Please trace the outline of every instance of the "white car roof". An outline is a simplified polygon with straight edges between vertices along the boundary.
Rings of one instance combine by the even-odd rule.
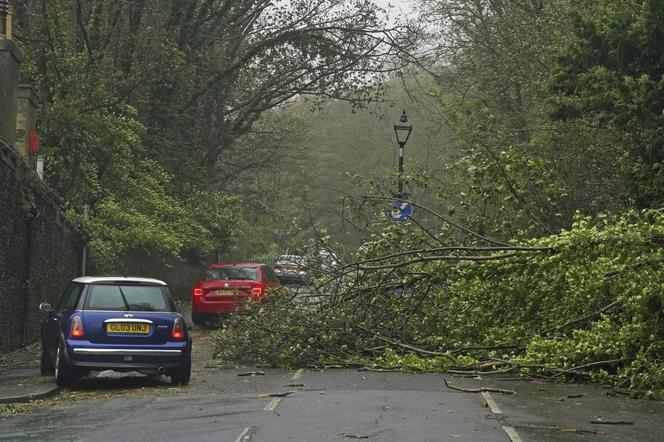
[[[115,282],[138,283],[143,283],[166,286],[167,284],[163,281],[157,279],[137,277],[117,276],[85,276],[74,279],[73,282],[88,284],[103,282]]]

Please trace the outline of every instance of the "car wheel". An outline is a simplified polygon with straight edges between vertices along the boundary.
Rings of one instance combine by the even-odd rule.
[[[200,326],[204,326],[207,322],[207,316],[203,314],[197,313],[192,312],[192,320],[194,324]]]
[[[188,385],[190,380],[191,372],[191,356],[188,356],[182,365],[173,370],[170,374],[171,382],[174,385]]]
[[[65,351],[64,348],[64,344],[61,342],[58,346],[56,353],[55,368],[55,377],[56,385],[62,387],[66,387],[71,385],[74,381],[76,377],[74,367],[67,363],[64,356]]]
[[[44,343],[42,341],[41,346],[40,371],[42,375],[53,375],[55,371],[54,365],[50,359]]]

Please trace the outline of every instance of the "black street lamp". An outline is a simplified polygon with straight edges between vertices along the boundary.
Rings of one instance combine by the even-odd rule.
[[[398,177],[398,188],[399,198],[403,198],[403,170],[404,148],[412,130],[412,124],[408,121],[405,110],[404,110],[398,121],[394,124],[394,128],[398,144],[399,144],[399,154]]]

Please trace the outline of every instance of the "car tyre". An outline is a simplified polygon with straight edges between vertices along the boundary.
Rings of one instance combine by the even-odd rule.
[[[64,355],[65,353],[64,344],[61,342],[58,346],[56,353],[55,368],[54,367],[56,385],[62,387],[66,387],[71,386],[76,378],[75,368],[70,365],[65,359]]]
[[[207,321],[207,316],[203,314],[197,313],[192,312],[192,321],[195,325],[202,326],[206,325]]]
[[[190,380],[191,372],[191,357],[189,354],[182,365],[176,368],[170,373],[171,383],[174,385],[188,385]]]
[[[55,367],[53,363],[50,359],[44,343],[42,341],[41,346],[40,371],[42,375],[53,375],[55,371]]]

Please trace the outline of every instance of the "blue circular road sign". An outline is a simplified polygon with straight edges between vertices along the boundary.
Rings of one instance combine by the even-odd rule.
[[[413,205],[406,201],[400,199],[396,199],[393,201],[393,205],[391,209],[386,210],[386,216],[392,221],[399,222],[404,221],[411,217],[413,213]]]

